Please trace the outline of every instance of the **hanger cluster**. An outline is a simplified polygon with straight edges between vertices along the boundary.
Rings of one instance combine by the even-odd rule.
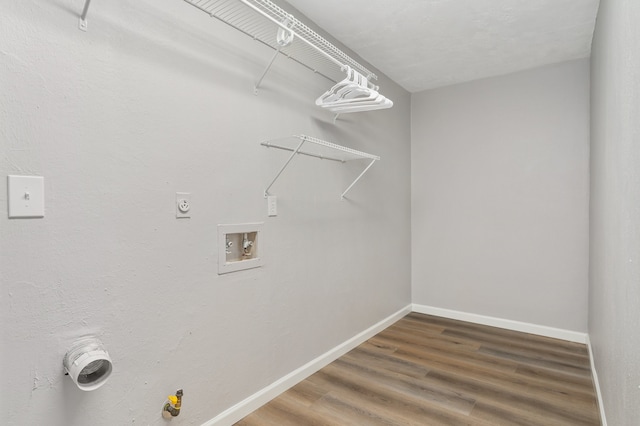
[[[371,84],[365,76],[348,66],[346,66],[347,72],[347,77],[335,85],[316,100],[316,105],[329,110],[337,114],[382,109],[393,107],[393,102],[377,92],[378,87]]]

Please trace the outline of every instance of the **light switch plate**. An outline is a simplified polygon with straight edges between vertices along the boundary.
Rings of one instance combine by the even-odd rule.
[[[7,184],[8,190],[8,212],[9,218],[35,218],[44,217],[44,178],[40,176],[27,176],[9,175]]]
[[[273,217],[277,216],[277,196],[268,196],[267,199],[268,211],[268,215],[269,217]]]

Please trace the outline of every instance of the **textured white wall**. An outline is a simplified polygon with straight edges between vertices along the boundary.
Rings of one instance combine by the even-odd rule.
[[[410,303],[410,101],[409,94],[384,77],[380,82],[383,93],[396,102],[392,110],[344,115],[335,126],[330,115],[312,104],[332,83],[291,61],[277,60],[258,97],[252,94],[253,84],[273,52],[178,0],[156,0],[92,2],[87,33],[78,30],[78,15],[84,3],[80,0],[37,0],[26,2],[3,1],[0,19],[0,178],[12,173],[45,176],[46,218],[8,221],[5,190],[0,191],[1,319],[0,362],[2,424],[63,426],[161,424],[160,411],[167,394],[184,387],[183,413],[171,424],[198,425]],[[279,217],[267,219],[262,191],[286,158],[286,153],[258,146],[261,140],[302,132],[383,157],[353,189],[345,202],[338,196],[362,169],[363,164],[343,164],[298,157],[271,190],[279,197]],[[264,268],[217,276],[217,224],[264,221]],[[114,360],[114,373],[103,389],[82,393],[62,373],[62,357],[72,341],[87,332],[100,335]],[[192,219],[175,220],[175,191],[192,192]]]
[[[590,271],[589,329],[599,381],[602,391],[608,425],[632,426],[638,424],[640,417],[640,336],[637,329],[640,322],[640,29],[640,3],[635,0],[602,0],[593,41],[592,74],[591,181],[590,232],[591,236]]]
[[[414,94],[412,100],[412,278],[413,303],[581,332],[586,332],[588,250],[589,60],[577,60],[518,73]]]

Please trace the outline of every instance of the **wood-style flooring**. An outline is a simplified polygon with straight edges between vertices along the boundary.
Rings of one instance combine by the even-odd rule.
[[[528,334],[421,314],[412,313],[290,389],[240,421],[236,426],[381,425],[479,425],[486,426],[509,425],[601,425],[591,374],[588,352],[585,345]]]

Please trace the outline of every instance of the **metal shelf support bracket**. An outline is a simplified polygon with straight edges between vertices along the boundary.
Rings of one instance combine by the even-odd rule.
[[[269,190],[277,180],[295,156],[300,150],[303,145],[306,141],[306,137],[302,136],[301,141],[292,153],[273,179],[264,192],[264,196],[266,199],[269,195]]]
[[[92,0],[85,0],[85,4],[83,10],[79,19],[79,29],[86,32],[87,30],[87,21],[86,19],[91,1]]]
[[[275,52],[272,58],[268,64],[266,68],[254,86],[254,95],[257,95],[258,93],[259,88],[264,78],[270,69],[281,50],[282,46],[279,46],[277,50]]]
[[[375,162],[380,160],[379,156],[366,153],[328,142],[312,137],[304,135],[296,135],[260,143],[262,145],[269,148],[275,148],[291,152],[291,154],[264,191],[265,198],[269,196],[269,190],[287,167],[296,155],[302,155],[344,163],[350,160],[367,159],[372,160],[366,167],[346,189],[341,195],[341,199],[344,200],[345,196],[373,165]],[[300,139],[300,141],[297,145],[278,142],[287,139],[291,140]],[[308,147],[302,150],[304,143],[308,143]],[[315,153],[310,149],[316,147]]]
[[[362,177],[377,160],[373,159],[369,164],[362,172],[341,195],[341,199],[344,200],[345,196],[349,191]]]

